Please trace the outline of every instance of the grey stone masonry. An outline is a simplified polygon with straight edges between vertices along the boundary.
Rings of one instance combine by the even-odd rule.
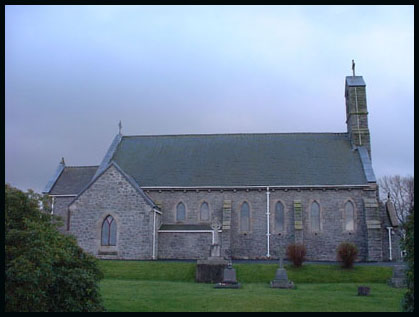
[[[223,219],[222,233],[223,231],[221,245],[223,245],[222,252],[222,256],[227,256],[226,251],[230,249],[231,233],[231,215],[232,209],[231,204],[231,200],[224,200],[223,207],[223,216],[222,221]]]
[[[368,227],[381,226],[381,224],[367,221],[378,219],[378,208],[369,206],[365,207],[365,201],[376,201],[376,188],[367,186],[362,188],[293,188],[270,189],[270,257],[278,258],[279,246],[285,246],[296,241],[302,242],[307,248],[307,260],[336,261],[336,249],[341,242],[352,242],[356,244],[359,250],[359,261],[375,261],[382,258],[382,229]],[[239,190],[182,190],[167,190],[150,190],[145,192],[154,200],[161,202],[162,214],[162,224],[177,224],[175,215],[177,203],[183,202],[186,209],[186,217],[183,224],[201,224],[199,216],[200,206],[204,201],[208,203],[212,220],[215,216],[222,221],[223,225],[221,234],[221,255],[225,256],[225,251],[230,249],[233,258],[248,259],[262,259],[267,257],[267,247],[266,190],[257,189]],[[159,232],[159,258],[205,258],[209,253],[211,242],[211,233],[171,233]],[[347,201],[351,201],[354,206],[354,230],[350,231],[345,230],[344,213],[344,206]],[[245,232],[240,230],[240,207],[246,201],[250,207],[250,230]],[[320,206],[320,231],[312,230],[310,222],[310,210],[312,202],[317,202]],[[275,224],[275,204],[279,201],[284,205],[284,228],[280,231]],[[295,229],[295,201],[300,202],[301,210],[301,229]],[[230,205],[227,201],[231,201],[231,211],[229,213]]]
[[[295,200],[293,205],[294,215],[294,231],[295,229],[294,235],[295,239],[295,243],[303,243],[303,225],[302,210],[301,201],[299,200]]]
[[[352,144],[356,146],[364,145],[367,149],[371,160],[371,154],[370,133],[368,125],[368,115],[365,84],[362,79],[362,84],[352,84],[351,77],[347,77],[345,90],[346,106],[347,130],[349,134]]]
[[[210,248],[212,240],[212,236],[211,233],[187,232],[159,232],[158,247],[159,252],[158,255],[158,259],[206,259],[210,254]]]
[[[76,197],[53,197],[54,201],[53,210],[53,214],[57,216],[62,217],[61,218],[63,222],[63,226],[58,228],[60,232],[65,234],[69,232],[67,231],[68,221],[68,204]]]
[[[100,258],[131,259],[151,259],[153,246],[153,209],[138,192],[114,166],[111,165],[69,206],[70,210],[70,233],[76,237],[79,244],[86,251]],[[101,246],[101,230],[104,219],[109,215],[112,216],[116,222],[117,226],[117,238],[116,246]]]
[[[364,207],[366,214],[367,233],[368,241],[368,254],[367,261],[382,261],[382,235],[381,233],[383,229],[382,224],[379,213],[379,207],[377,199],[375,198],[363,198]]]

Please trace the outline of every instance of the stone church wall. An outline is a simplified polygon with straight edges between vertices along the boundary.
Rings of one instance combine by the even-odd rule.
[[[70,221],[70,233],[76,237],[80,246],[88,252],[100,258],[125,259],[150,259],[152,256],[152,240],[153,214],[150,207],[143,198],[119,172],[115,167],[112,166],[93,183],[70,207],[71,212]],[[116,246],[101,246],[101,229],[103,221],[110,214],[117,223],[117,241]]]
[[[54,197],[54,205],[53,214],[61,217],[63,222],[63,226],[58,228],[60,232],[65,234],[69,232],[67,231],[68,213],[68,204],[76,197]]]
[[[270,192],[270,256],[274,258],[278,257],[280,248],[294,242],[303,242],[307,249],[307,259],[311,260],[330,261],[336,261],[336,248],[342,242],[346,241],[355,243],[360,251],[359,260],[364,261],[368,260],[368,235],[364,203],[364,199],[373,199],[376,195],[376,190],[352,189],[311,189],[291,189],[287,190],[281,189]],[[229,245],[222,245],[222,255],[225,255],[226,248],[231,249],[234,258],[253,259],[266,258],[267,252],[266,190],[255,190],[222,190],[187,190],[159,191],[151,190],[147,193],[153,200],[161,204],[163,216],[161,221],[165,224],[176,224],[176,207],[179,202],[184,202],[186,209],[186,220],[180,224],[197,224],[202,223],[199,218],[200,205],[205,201],[209,204],[212,218],[217,217],[222,223],[223,207],[223,202],[231,199],[231,222],[229,230],[224,230],[221,235],[224,242],[229,241]],[[202,257],[203,249],[209,250],[210,239],[207,243],[195,234],[180,233],[176,235],[167,233],[159,233],[159,258],[191,258],[192,253],[197,258]],[[355,205],[355,230],[351,232],[344,230],[344,204],[349,200]],[[241,205],[245,200],[249,203],[251,220],[250,231],[241,233],[239,226]],[[281,201],[285,208],[285,230],[281,233],[274,228],[274,213],[276,201]],[[321,221],[321,231],[313,232],[310,225],[310,207],[313,201],[317,201],[320,205]],[[301,201],[303,230],[295,230],[294,215],[294,201]],[[380,238],[376,247],[380,253],[382,248]],[[228,234],[228,240],[224,235]]]
[[[208,257],[210,253],[210,247],[212,240],[212,233],[175,233],[163,232],[159,233],[158,256],[159,259],[204,259]]]

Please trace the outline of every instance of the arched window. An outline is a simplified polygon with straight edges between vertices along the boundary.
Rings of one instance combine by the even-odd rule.
[[[102,230],[101,243],[104,246],[115,246],[116,244],[116,239],[117,227],[116,222],[112,216],[108,215],[103,222],[102,226]]]
[[[314,231],[320,231],[320,207],[318,203],[317,202],[313,202],[311,206],[311,229]]]
[[[200,211],[200,220],[203,221],[209,221],[210,215],[208,203],[204,202],[201,204]]]
[[[348,201],[345,205],[345,212],[344,216],[345,222],[345,230],[350,231],[354,230],[354,207],[352,203],[353,202]]]
[[[249,204],[246,202],[244,202],[241,207],[240,216],[240,230],[243,231],[250,231],[250,211]]]
[[[176,210],[176,221],[185,221],[186,213],[185,209],[185,205],[181,202],[177,205]]]
[[[282,203],[281,202],[277,202],[275,208],[275,229],[278,231],[283,231],[284,229],[284,207]]]

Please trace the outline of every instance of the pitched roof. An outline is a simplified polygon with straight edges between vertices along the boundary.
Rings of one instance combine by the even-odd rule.
[[[65,166],[61,173],[49,192],[50,195],[76,195],[90,182],[94,175],[98,167],[99,166]]]
[[[78,193],[76,197],[71,201],[69,205],[70,205],[80,197],[91,185],[112,166],[114,166],[116,169],[130,184],[144,199],[148,205],[149,204],[152,208],[160,209],[159,208],[150,197],[144,193],[144,192],[138,185],[132,177],[128,175],[120,168],[116,162],[112,161],[98,174],[97,175],[96,171],[93,172],[93,176],[90,180],[90,181],[86,183]]]
[[[116,163],[142,187],[171,187],[217,186],[306,185],[363,185],[367,183],[359,153],[351,148],[347,133],[266,133],[262,134],[223,134],[189,135],[131,136],[123,136],[112,158]]]
[[[349,86],[366,86],[365,82],[362,76],[347,76],[346,79],[346,85]]]

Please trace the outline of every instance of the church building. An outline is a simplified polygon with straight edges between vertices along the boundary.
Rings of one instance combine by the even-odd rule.
[[[62,229],[64,233],[74,235],[82,248],[98,258],[113,259],[200,259],[208,257],[214,237],[212,223],[220,223],[219,233],[222,257],[230,253],[233,259],[261,259],[278,258],[280,250],[292,243],[302,243],[307,248],[307,260],[324,261],[336,261],[336,248],[343,242],[353,242],[359,249],[358,261],[384,261],[393,260],[400,256],[397,235],[397,223],[391,209],[379,201],[378,188],[371,161],[371,150],[365,82],[362,77],[353,75],[345,79],[346,122],[348,131],[336,133],[274,133],[155,135],[125,136],[118,132],[99,166],[67,166],[63,159],[43,192],[52,197],[53,205],[52,213],[63,218],[65,225]]]

